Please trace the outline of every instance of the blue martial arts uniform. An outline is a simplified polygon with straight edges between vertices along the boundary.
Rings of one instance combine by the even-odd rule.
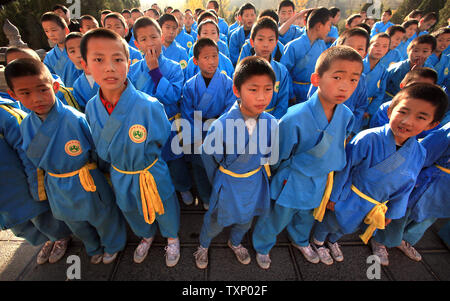
[[[426,65],[434,69],[438,74],[438,79],[436,83],[437,84],[447,89],[447,92],[450,88],[450,77],[449,73],[450,65],[450,57],[449,55],[445,55],[441,52],[441,56],[439,59],[434,53],[426,60]]]
[[[319,206],[325,190],[328,174],[332,171],[342,170],[346,164],[344,145],[345,139],[352,129],[354,116],[345,105],[340,104],[336,106],[333,116],[329,123],[326,117],[317,92],[308,101],[289,107],[287,114],[279,121],[279,160],[272,168],[273,176],[271,180],[271,199],[276,200],[269,214],[258,219],[253,234],[253,244],[256,251],[261,254],[268,254],[270,250],[276,243],[276,237],[286,226],[290,237],[295,244],[301,246],[308,246],[310,232],[314,223],[313,210]]]
[[[223,53],[219,52],[219,59],[218,70],[219,70],[223,73],[231,78],[233,78],[234,74],[234,68],[229,58],[224,55]],[[185,81],[189,80],[191,78],[197,74],[200,70],[197,64],[196,66],[193,61],[193,57],[191,57],[188,62],[187,67],[185,70]]]
[[[255,53],[254,48],[250,45],[250,40],[246,40],[243,46],[242,46],[240,54],[239,53],[238,63],[246,57],[255,55]],[[279,41],[278,41],[276,46],[272,53],[272,57],[275,61],[280,62],[282,55],[283,57],[284,49],[284,45]]]
[[[80,107],[82,112],[84,112],[87,102],[96,95],[99,89],[99,85],[95,82],[91,75],[87,75],[84,73],[78,77],[78,78],[74,83],[73,87],[73,91],[72,93]]]
[[[182,70],[183,70],[187,67],[188,57],[188,53],[187,53],[185,48],[180,45],[175,39],[169,46],[170,47],[164,47],[166,46],[162,45],[162,53],[165,57],[174,61],[180,64]]]
[[[133,47],[129,45],[129,52],[131,63],[132,64],[133,64],[143,59],[143,57],[142,53],[138,50],[137,51],[136,46]]]
[[[296,25],[292,24],[291,25],[284,35],[279,34],[279,41],[284,45],[285,45],[291,41],[299,37],[305,32],[305,28],[302,28]]]
[[[83,69],[79,69],[73,64],[74,63],[70,60],[66,62],[63,72],[61,76],[61,80],[63,81],[65,87],[73,87],[73,85],[76,79],[83,73]]]
[[[189,52],[193,45],[195,41],[193,37],[185,32],[186,31],[180,31],[180,33],[175,37],[175,41],[179,43],[179,45],[186,49],[187,54],[189,54]]]
[[[229,27],[227,23],[223,18],[219,17],[218,20],[218,24],[220,33],[226,36],[228,35]]]
[[[70,60],[68,56],[67,52],[65,48],[62,50],[57,46],[59,45],[55,45],[52,50],[49,51],[46,55],[43,62],[45,64],[52,74],[55,74],[61,77],[63,76],[65,65]]]
[[[232,62],[234,66],[236,65],[238,60],[241,49],[244,44],[246,40],[250,38],[250,32],[246,35],[245,36],[244,28],[245,27],[241,26],[240,27],[234,30],[234,31],[231,35],[229,41],[229,49],[231,62]]]
[[[45,186],[51,209],[55,218],[63,220],[75,235],[82,240],[86,248],[87,253],[91,256],[105,252],[112,254],[123,249],[126,244],[126,230],[125,223],[114,201],[114,195],[104,175],[97,167],[95,163],[95,150],[89,126],[83,114],[70,107],[66,106],[56,99],[54,105],[43,122],[34,112],[24,119],[21,125],[21,130],[23,137],[23,149],[32,163],[39,168],[45,171]],[[88,179],[83,185],[83,178],[91,177],[92,183]],[[66,175],[75,171],[79,173]]]
[[[371,30],[370,36],[371,38],[375,35],[379,33],[383,33],[387,31],[388,28],[394,25],[393,23],[389,21],[385,23],[381,21],[379,21],[375,23]]]
[[[274,88],[273,95],[270,104],[266,108],[265,112],[269,113],[277,119],[281,119],[287,112],[290,98],[293,97],[293,92],[292,81],[288,71],[284,65],[272,59],[270,63],[275,73],[276,77],[276,82]]]
[[[381,104],[383,103],[386,87],[387,72],[385,66],[378,62],[371,70],[369,58],[367,55],[363,62],[364,67],[363,72],[366,76],[365,82],[366,80],[367,95],[369,102],[367,109],[368,115],[372,116],[376,113]],[[370,119],[364,121],[364,126],[368,126]]]
[[[327,48],[331,47],[332,44],[339,38],[339,34],[338,29],[336,26],[332,25],[328,34],[327,37],[333,37],[335,40],[332,42],[326,43]]]
[[[137,90],[131,82],[127,79],[127,85],[110,116],[106,110],[100,98],[101,88],[97,95],[86,105],[86,117],[92,129],[92,135],[99,157],[106,162],[111,164],[111,181],[114,188],[117,204],[125,217],[134,233],[138,236],[148,238],[153,237],[157,229],[156,223],[147,223],[144,216],[143,201],[141,197],[140,178],[145,169],[151,174],[156,184],[157,190],[164,208],[164,213],[155,213],[156,220],[163,237],[177,238],[179,226],[179,205],[177,200],[167,164],[161,157],[162,148],[166,143],[170,133],[170,124],[164,111],[164,106],[156,99],[143,92]],[[127,172],[135,172],[128,175]]]
[[[220,40],[217,42],[216,42],[218,46],[220,52],[223,54],[228,58],[230,58],[230,54],[229,51],[228,46],[224,41]],[[193,47],[191,47],[191,49],[189,51],[189,58],[193,57]]]
[[[288,43],[285,47],[285,51],[280,62],[285,65],[291,76],[293,83],[293,90],[296,97],[296,103],[305,102],[307,98],[308,91],[310,87],[310,76],[314,71],[316,62],[321,53],[326,50],[326,46],[324,40],[316,40],[312,45],[306,31],[302,36]]]
[[[399,50],[398,49],[399,45],[397,48],[390,50],[389,51],[380,61],[379,64],[382,64],[387,69],[391,64],[396,63],[402,60],[402,57]]]

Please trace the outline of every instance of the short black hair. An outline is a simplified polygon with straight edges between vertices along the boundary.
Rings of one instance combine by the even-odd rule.
[[[142,14],[142,11],[138,8],[133,8],[129,11],[132,13],[136,13],[137,12],[141,14]]]
[[[209,38],[201,38],[195,42],[193,48],[193,52],[194,58],[198,59],[199,56],[203,48],[208,46],[213,47],[217,49],[217,52],[219,52],[219,49],[215,41],[214,41]]]
[[[158,10],[153,8],[149,8],[151,9],[148,9],[148,11],[152,11],[154,15],[158,18],[160,17],[160,14]]]
[[[359,17],[361,18],[363,17],[359,14],[353,14],[349,16],[346,20],[346,25],[350,26],[350,25],[353,21],[354,19]]]
[[[130,57],[128,45],[126,41],[119,35],[113,31],[105,28],[96,28],[98,29],[93,29],[87,32],[83,37],[80,44],[80,50],[82,57],[85,62],[87,62],[88,43],[90,39],[96,39],[100,38],[114,40],[118,41],[122,44],[127,60]]]
[[[80,32],[75,32],[77,31],[69,33],[67,36],[66,36],[64,44],[66,49],[67,49],[67,42],[70,40],[78,38],[81,39],[83,38],[83,34]]]
[[[198,24],[197,31],[198,35],[201,35],[201,32],[204,25],[208,24],[212,24],[216,27],[218,36],[220,36],[220,31],[219,27],[217,23],[210,19],[208,19],[203,21]]]
[[[258,31],[264,28],[267,28],[273,30],[275,34],[277,41],[279,36],[278,28],[277,23],[270,17],[266,16],[261,18],[260,18],[254,23],[252,27],[250,36],[252,40],[254,40]]]
[[[138,39],[137,32],[140,28],[151,26],[155,27],[161,37],[162,33],[162,31],[160,26],[158,22],[155,20],[147,16],[143,16],[136,19],[136,20],[133,26],[133,33],[135,37],[136,41]]]
[[[219,8],[219,3],[217,1],[213,0],[209,0],[207,3],[207,5],[210,3],[212,3],[214,7],[214,9],[218,10]]]
[[[272,9],[267,9],[259,13],[258,19],[265,16],[270,17],[278,24],[279,20],[279,17],[277,13]]]
[[[358,27],[363,28],[370,36],[371,31],[371,27],[368,24],[364,23],[360,23],[358,24],[354,27]]]
[[[431,33],[431,35],[437,39],[440,36],[444,34],[449,34],[450,32],[450,28],[448,27],[442,27],[438,29]]]
[[[344,45],[345,41],[349,38],[355,36],[360,36],[365,38],[366,40],[366,50],[367,52],[370,42],[370,37],[366,30],[360,27],[353,27],[355,28],[348,29],[343,32],[339,37],[336,43],[338,44],[336,45]]]
[[[163,27],[164,23],[171,21],[176,23],[177,27],[179,26],[178,21],[172,14],[164,13],[158,20],[158,22],[161,28]]]
[[[419,83],[418,82],[408,85],[398,92],[394,97],[389,107],[391,111],[399,104],[401,100],[406,99],[419,99],[425,101],[429,103],[435,107],[435,111],[434,115],[433,122],[440,121],[442,120],[447,110],[448,104],[448,97],[441,87],[438,86],[438,85],[426,83]]]
[[[55,24],[63,29],[67,28],[67,24],[63,18],[57,14],[53,12],[47,12],[42,15],[40,21],[42,22],[40,23],[51,21],[49,22],[54,22]]]
[[[369,46],[373,44],[376,40],[380,38],[384,38],[389,40],[389,44],[388,49],[389,49],[391,41],[390,37],[387,33],[383,32],[381,32],[373,36],[370,40]],[[368,52],[368,47],[367,50]]]
[[[44,75],[52,84],[53,79],[51,74],[47,67],[39,60],[34,59],[30,58],[21,58],[13,61],[8,64],[5,68],[4,74],[7,85],[10,89],[14,91],[13,79],[21,77],[32,76],[37,76]]]
[[[402,82],[404,82],[406,86],[415,82],[416,79],[420,77],[425,78],[432,79],[435,84],[436,84],[438,79],[438,75],[436,71],[434,69],[427,67],[416,67],[408,72],[403,79]]]
[[[387,13],[392,16],[392,10],[390,9],[388,9],[383,12],[386,13]]]
[[[28,55],[40,61],[41,61],[40,57],[39,56],[33,49],[29,48],[19,47],[14,46],[12,47],[8,47],[5,53],[5,61],[8,62],[8,56],[14,53],[23,53]]]
[[[131,11],[128,9],[124,9],[121,11],[121,15],[122,14],[126,13],[131,14]]]
[[[402,27],[404,26],[398,25],[392,25],[387,29],[386,33],[391,37],[393,36],[398,32],[406,33],[406,30]]]
[[[236,67],[233,79],[233,83],[239,92],[243,84],[253,76],[258,75],[265,75],[269,76],[274,86],[276,81],[276,76],[269,62],[261,57],[255,56],[251,56],[245,58],[238,63]]]
[[[336,16],[339,11],[340,13],[340,9],[336,7],[331,7],[329,10],[332,18],[334,18]]]
[[[292,8],[295,12],[295,6],[294,2],[293,2],[290,0],[284,0],[280,2],[278,8],[278,12],[280,12],[280,10],[284,7],[292,7]]]
[[[59,4],[57,4],[53,6],[52,11],[54,11],[58,9],[61,9],[66,15],[69,11],[68,8],[66,6]]]
[[[422,11],[415,9],[409,13],[405,18],[405,20],[408,20],[414,18],[414,19],[420,16],[421,18],[423,14],[423,11]]]
[[[416,38],[409,44],[407,48],[407,52],[409,52],[414,47],[419,44],[428,44],[431,46],[432,50],[432,53],[436,48],[437,43],[435,37],[429,34],[424,34],[426,35],[422,35]]]
[[[216,23],[218,23],[218,19],[215,14],[210,11],[205,11],[203,12],[199,15],[199,16],[197,20],[197,23],[201,23],[204,19],[208,18],[212,18],[214,19]]]
[[[324,25],[325,24],[330,20],[331,16],[330,12],[327,8],[323,7],[319,7],[321,8],[314,9],[310,14],[307,20],[307,30],[309,30],[315,27],[319,23]]]
[[[432,20],[438,21],[436,20],[438,20],[437,16],[435,12],[430,12],[428,13],[422,17],[423,21],[426,22]]]
[[[112,11],[108,9],[101,11],[101,15],[106,15],[110,13],[112,13]]]
[[[352,48],[348,46],[342,46],[338,45],[340,46],[331,47],[324,51],[319,57],[316,62],[315,68],[315,72],[321,76],[331,68],[332,63],[338,60],[344,60],[354,62],[359,62],[361,65],[361,74],[363,69],[363,62],[361,57],[357,51]]]
[[[254,10],[254,11],[256,15],[256,7],[251,3],[248,2],[244,4],[239,8],[239,14],[241,17],[244,13],[244,10]]]
[[[116,12],[112,12],[105,16],[104,20],[103,21],[104,25],[106,22],[106,20],[111,19],[115,19],[120,21],[120,22],[126,30],[128,27],[128,25],[125,18],[124,18],[122,14]]]
[[[419,21],[417,20],[409,20],[404,22],[400,25],[406,30],[409,27],[413,25],[417,25],[418,26]]]
[[[90,20],[97,24],[98,26],[98,21],[91,15],[84,15],[80,17],[80,23],[79,21],[81,28],[83,25],[83,21],[86,20]]]

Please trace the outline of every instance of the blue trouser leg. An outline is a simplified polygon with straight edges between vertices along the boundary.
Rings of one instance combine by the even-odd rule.
[[[34,224],[37,229],[49,238],[49,240],[54,241],[67,237],[72,233],[65,223],[65,222],[56,219],[50,210],[43,213],[30,220]]]
[[[309,239],[312,227],[313,227],[314,223],[313,209],[309,210],[302,210],[298,209],[294,215],[291,222],[288,224],[287,229],[289,235],[294,243],[299,246],[305,247],[309,245]]]
[[[122,213],[129,225],[135,235],[139,237],[148,238],[153,237],[156,233],[157,228],[156,223],[150,224],[146,223],[144,217],[137,209],[133,211],[122,211]]]
[[[444,242],[448,245],[450,245],[450,221],[449,221],[439,230],[438,234]]]
[[[241,242],[244,236],[248,231],[251,228],[253,219],[251,219],[248,223],[242,224],[234,224],[231,229],[230,237],[230,241],[233,246],[237,246],[242,243]]]
[[[190,175],[184,156],[167,162],[171,177],[176,190],[180,192],[185,192],[190,190],[192,186],[191,183],[191,177],[187,175]]]
[[[341,229],[339,224],[337,221],[335,213],[329,210],[326,210],[325,215],[322,222],[316,222],[316,225],[313,236],[317,241],[323,242],[328,238],[331,243],[337,242],[344,234]]]
[[[191,155],[192,162],[193,176],[195,185],[201,200],[205,204],[209,204],[211,192],[212,188],[208,178],[200,155]]]
[[[421,222],[417,222],[413,220],[408,221],[403,234],[403,240],[407,241],[409,244],[414,245],[421,239],[425,232],[437,219],[438,218],[429,218],[427,219],[426,219]]]
[[[389,248],[399,246],[401,243],[403,236],[403,232],[405,228],[408,218],[409,214],[408,214],[402,218],[392,220],[383,230],[377,229],[375,234],[373,237],[377,242],[382,244]]]
[[[91,256],[103,253],[103,248],[101,244],[100,238],[97,231],[89,222],[83,221],[65,221],[70,230],[72,230],[73,234],[80,239],[83,243],[86,249],[87,255]]]
[[[37,246],[42,244],[50,240],[49,237],[48,237],[38,230],[32,222],[28,221],[27,221],[23,223],[15,226],[11,228],[10,229],[15,236],[23,238],[33,246]]]
[[[271,249],[276,243],[276,239],[278,235],[291,221],[296,211],[295,209],[280,206],[276,204],[271,204],[273,205],[269,213],[265,215],[259,217],[255,226],[252,237],[253,244],[254,248],[258,253],[263,254],[268,254]]]

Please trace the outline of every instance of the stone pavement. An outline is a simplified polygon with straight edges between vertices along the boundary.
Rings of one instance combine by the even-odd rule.
[[[198,245],[198,238],[205,211],[194,205],[187,207],[182,204],[180,236],[181,246],[181,257],[179,262],[174,268],[166,268],[165,263],[165,241],[158,234],[145,261],[140,264],[135,264],[132,259],[134,250],[140,240],[129,231],[127,248],[121,252],[114,263],[107,265],[91,265],[82,244],[77,238],[72,241],[63,259],[54,264],[37,265],[36,256],[41,247],[32,247],[25,241],[16,237],[9,231],[0,231],[0,280],[67,281],[67,270],[73,262],[66,263],[69,255],[77,255],[81,258],[80,280],[102,281],[106,280],[127,281],[146,281],[150,280],[169,281],[285,281],[347,280],[356,281],[368,280],[366,273],[371,264],[366,262],[371,253],[370,247],[363,244],[356,234],[343,237],[341,244],[345,260],[341,263],[335,263],[329,267],[323,264],[312,264],[306,261],[298,250],[291,246],[285,231],[280,234],[276,245],[271,252],[272,264],[270,270],[263,270],[257,265],[249,233],[244,239],[243,244],[250,249],[252,261],[248,266],[240,265],[226,244],[229,232],[228,228],[213,240],[209,253],[209,267],[203,271],[196,268],[193,255]],[[450,251],[436,233],[445,224],[446,220],[438,220],[426,233],[422,239],[416,246],[424,259],[420,262],[413,262],[397,249],[389,249],[390,266],[381,268],[381,281],[406,280],[419,281],[450,280]]]

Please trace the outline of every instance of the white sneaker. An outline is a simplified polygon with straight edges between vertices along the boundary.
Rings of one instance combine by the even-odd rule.
[[[114,253],[115,254],[110,254],[105,252],[103,255],[103,263],[105,264],[109,264],[113,262],[116,258],[118,254],[118,252]]]
[[[329,265],[333,264],[333,260],[330,255],[330,250],[324,246],[319,246],[315,244],[312,244],[314,250],[315,250],[319,257],[319,260],[323,263],[327,265]]]
[[[239,262],[245,265],[249,264],[251,261],[251,259],[247,249],[240,244],[237,246],[233,246],[230,241],[228,241],[228,245],[233,251],[237,258]]]
[[[176,238],[176,239],[168,241],[168,245],[165,247],[166,255],[166,264],[168,267],[172,267],[176,265],[178,262],[180,258],[180,243],[178,238]]]
[[[415,261],[421,261],[422,257],[418,251],[411,245],[407,242],[403,240],[402,241],[401,245],[396,248],[400,249],[406,256]]]
[[[338,242],[333,243],[329,242],[327,242],[327,245],[329,249],[334,260],[335,260],[338,262],[342,262],[344,259],[344,257],[339,245]]]
[[[389,266],[388,253],[385,246],[377,242],[372,238],[370,241],[370,244],[374,255],[378,256],[380,260],[381,265],[385,266]]]
[[[208,263],[208,248],[204,248],[201,246],[199,246],[196,252],[193,254],[195,258],[196,266],[200,269],[204,269],[207,267]]]
[[[135,250],[134,254],[134,258],[133,258],[135,263],[139,263],[143,262],[147,255],[150,247],[152,243],[153,239],[153,237],[149,238],[150,239],[143,238]]]
[[[307,261],[308,261],[315,264],[320,262],[320,259],[317,253],[312,249],[310,243],[308,246],[304,247],[299,246],[293,243],[292,244],[295,248],[299,249]]]
[[[256,256],[256,260],[259,266],[263,269],[269,269],[271,262],[271,260],[269,254],[263,254],[257,253]]]
[[[189,190],[185,192],[180,192],[181,197],[183,202],[187,205],[191,205],[194,201],[194,199],[192,194]]]

